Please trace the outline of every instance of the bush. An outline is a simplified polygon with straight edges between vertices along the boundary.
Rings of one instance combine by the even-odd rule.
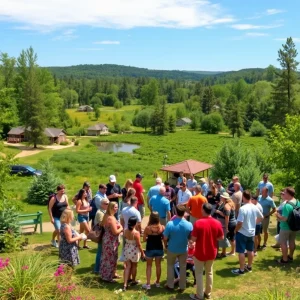
[[[56,187],[61,183],[61,181],[57,176],[55,173],[51,163],[48,161],[44,161],[41,165],[42,175],[40,176],[35,176],[27,194],[27,202],[31,204],[35,204],[46,205],[48,202],[49,195],[56,191]]]
[[[216,134],[221,131],[224,125],[224,122],[222,116],[218,113],[212,113],[210,114],[205,116],[202,121],[201,124],[201,129],[206,132],[212,134]]]
[[[68,141],[62,141],[62,143],[61,141],[59,145],[66,146],[70,144]]]
[[[74,143],[75,146],[79,146],[79,140],[75,140]]]
[[[265,126],[257,120],[254,120],[252,123],[252,124],[249,131],[250,131],[250,135],[253,137],[261,137],[265,135],[267,130]]]
[[[123,102],[121,101],[116,101],[114,104],[114,108],[117,109],[119,109],[123,107]]]

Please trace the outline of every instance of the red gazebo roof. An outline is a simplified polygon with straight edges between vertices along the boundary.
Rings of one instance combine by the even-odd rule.
[[[190,159],[178,163],[161,168],[161,170],[171,172],[178,173],[182,171],[183,172],[186,174],[196,174],[203,171],[207,170],[213,167],[213,165],[198,161]]]

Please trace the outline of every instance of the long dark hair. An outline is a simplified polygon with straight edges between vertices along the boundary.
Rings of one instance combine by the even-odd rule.
[[[137,223],[137,217],[133,216],[131,216],[128,221],[128,229],[129,231],[133,231],[134,228]]]
[[[84,189],[80,189],[79,193],[78,194],[77,199],[82,201],[83,194],[87,191]]]
[[[155,225],[156,225],[160,224],[160,220],[158,212],[154,211],[150,214],[148,225],[148,226]]]

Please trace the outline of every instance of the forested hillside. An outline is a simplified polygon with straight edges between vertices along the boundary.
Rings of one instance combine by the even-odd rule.
[[[247,69],[236,72],[230,72],[212,75],[206,75],[181,71],[158,71],[113,65],[87,66],[78,66],[56,69],[65,70],[54,76],[50,71],[37,65],[37,57],[32,48],[22,52],[17,59],[10,57],[5,52],[0,55],[0,131],[4,137],[12,126],[23,125],[37,128],[36,141],[45,126],[59,126],[66,129],[69,134],[84,134],[86,129],[76,119],[72,120],[65,112],[65,109],[75,108],[81,105],[89,105],[94,108],[94,112],[89,114],[90,120],[101,121],[101,107],[109,106],[118,109],[125,105],[139,104],[140,109],[136,109],[132,120],[117,118],[113,120],[114,126],[113,130],[119,131],[130,130],[132,125],[148,129],[157,134],[162,134],[175,131],[175,120],[184,117],[189,117],[192,121],[191,128],[195,130],[203,130],[210,133],[216,133],[222,130],[228,130],[233,135],[241,136],[245,131],[250,131],[252,135],[262,135],[275,124],[283,124],[286,113],[291,115],[300,113],[300,89],[297,70],[298,63],[296,59],[298,54],[292,38],[288,38],[285,45],[278,51],[278,60],[282,69],[277,69],[271,65],[265,69]],[[179,78],[154,78],[150,75],[152,71],[158,76],[165,74],[177,74]],[[168,113],[166,105],[177,103],[175,114]],[[184,76],[192,75],[200,78],[187,80]],[[101,70],[101,75],[97,75],[97,70]]]
[[[68,77],[93,79],[97,78],[118,77],[144,77],[163,78],[185,80],[199,80],[205,77],[210,74],[214,74],[218,72],[204,72],[206,71],[193,72],[173,70],[169,71],[165,70],[154,70],[143,68],[139,68],[135,67],[118,65],[108,64],[102,64],[98,65],[80,65],[65,67],[48,67],[46,68],[59,78]]]

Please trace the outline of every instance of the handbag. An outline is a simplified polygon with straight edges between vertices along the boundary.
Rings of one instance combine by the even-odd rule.
[[[98,224],[95,224],[91,231],[87,234],[87,238],[96,243],[100,243],[102,240],[102,239],[104,232],[104,227]]]

